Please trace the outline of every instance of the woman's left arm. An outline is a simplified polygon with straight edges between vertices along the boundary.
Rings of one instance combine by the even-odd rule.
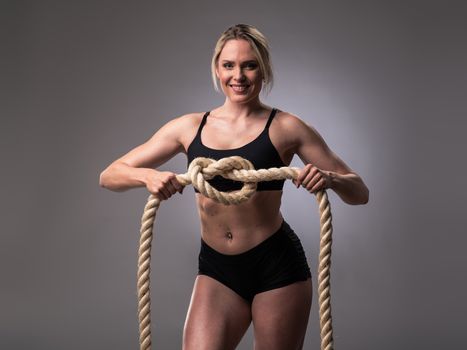
[[[314,193],[319,190],[329,188],[335,191],[345,203],[353,205],[366,204],[369,199],[369,190],[359,175],[350,169],[328,146],[317,130],[307,124],[299,118],[292,115],[287,120],[287,128],[294,136],[294,151],[301,159],[306,166],[301,170],[297,179],[293,181],[297,188],[301,185],[311,193]]]

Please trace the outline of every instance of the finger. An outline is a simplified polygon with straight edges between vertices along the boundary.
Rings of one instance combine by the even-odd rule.
[[[323,185],[325,181],[324,178],[322,178],[311,188],[311,192],[315,194],[315,193],[323,188]]]
[[[161,196],[163,200],[167,200],[170,196],[170,194],[168,190],[164,187],[163,186],[159,188],[158,192],[160,196]]]
[[[176,187],[175,187],[171,181],[168,181],[166,185],[166,189],[168,190],[170,194],[169,197],[176,193],[177,191]]]
[[[320,179],[318,178],[317,177],[317,172],[316,168],[313,168],[303,181],[303,187],[307,189],[308,190]]]
[[[308,189],[310,185],[311,185],[315,182],[312,182],[314,175],[313,173],[309,173],[305,178],[304,180],[303,178],[302,185],[303,187]]]
[[[292,181],[296,188],[300,187],[299,186],[298,181],[297,179],[293,179]]]
[[[151,193],[161,201],[166,200],[167,198],[164,194],[164,193],[159,190],[153,192]]]
[[[183,187],[185,187],[181,185],[176,178],[171,178],[170,181],[173,187],[175,188],[177,192],[182,193]]]
[[[299,179],[302,172],[300,169],[299,173],[298,173],[296,178],[294,179],[293,180],[294,185],[297,187],[299,186]]]
[[[301,169],[298,175],[296,180],[296,184],[297,188],[299,187],[303,180],[307,175],[312,167],[311,164],[307,164],[303,169]]]
[[[306,164],[304,168],[302,169],[300,177],[302,181],[304,177],[313,169],[313,165],[311,164]]]

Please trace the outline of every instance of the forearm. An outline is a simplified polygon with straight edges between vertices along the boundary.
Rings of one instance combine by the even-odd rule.
[[[140,187],[146,186],[146,179],[150,172],[154,172],[154,169],[144,168],[138,168],[132,167],[124,163],[120,162],[113,164],[103,171],[100,175],[99,183],[101,187],[117,192],[122,192],[127,190],[131,188]]]
[[[345,174],[341,174],[334,172],[330,171],[329,174],[331,177],[331,184],[330,188],[336,192],[345,203],[353,205],[364,204],[368,203],[369,197],[369,191],[368,189],[362,180],[358,175],[353,173]]]

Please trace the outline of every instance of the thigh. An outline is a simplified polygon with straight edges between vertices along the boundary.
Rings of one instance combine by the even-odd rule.
[[[249,304],[232,290],[210,276],[202,275],[198,275],[195,281],[192,295],[185,323],[183,335],[183,350],[234,350],[247,330],[251,322],[251,308]]]
[[[252,305],[252,316],[254,328],[255,345],[254,350],[301,350],[303,345],[309,317],[312,301],[312,286],[311,277],[305,281],[301,281],[290,284],[284,287],[274,289],[264,292],[255,295]]]

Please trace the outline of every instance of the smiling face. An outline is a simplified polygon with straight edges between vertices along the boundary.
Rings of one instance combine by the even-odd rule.
[[[219,56],[216,71],[216,75],[219,80],[222,89],[227,98],[235,102],[246,102],[256,98],[259,94],[262,88],[262,74],[260,70],[257,58],[248,41],[241,39],[233,39],[226,42]]]

